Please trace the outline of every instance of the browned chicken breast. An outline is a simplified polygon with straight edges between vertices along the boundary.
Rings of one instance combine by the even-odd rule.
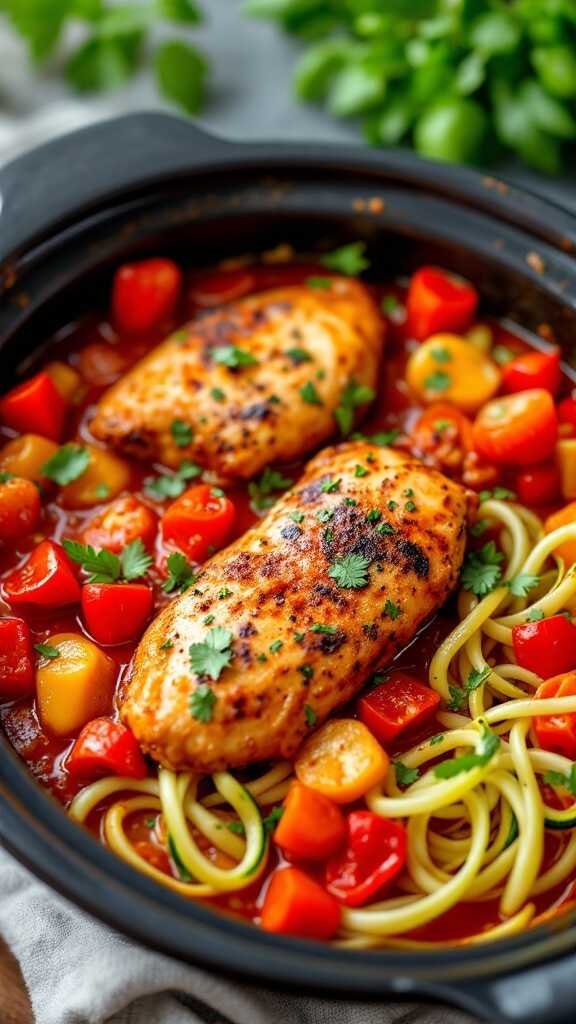
[[[364,285],[348,278],[333,278],[330,287],[292,286],[264,292],[232,303],[196,319],[145,357],[102,397],[90,428],[96,437],[129,454],[155,460],[175,468],[188,458],[229,478],[251,478],[269,463],[289,461],[314,448],[333,434],[336,426],[334,414],[351,382],[374,388],[383,339],[383,320]],[[191,430],[180,429],[175,440],[173,424],[179,421]]]
[[[457,580],[465,545],[466,493],[462,487],[408,456],[364,442],[351,442],[324,450],[310,462],[302,478],[257,525],[203,566],[197,585],[175,600],[153,622],[140,643],[123,700],[122,716],[146,751],[165,766],[210,771],[293,754],[311,727],[352,697],[378,665],[387,663],[412,637],[427,617],[443,604]]]

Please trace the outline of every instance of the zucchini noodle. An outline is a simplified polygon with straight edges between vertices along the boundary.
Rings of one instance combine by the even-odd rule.
[[[576,799],[570,805],[568,788],[559,787],[563,802],[552,807],[541,786],[546,772],[567,778],[574,767],[566,757],[539,748],[532,725],[534,716],[576,713],[576,696],[532,700],[543,679],[514,662],[512,627],[566,610],[576,598],[576,566],[567,569],[554,553],[560,544],[576,538],[576,524],[564,526],[545,536],[539,518],[518,504],[490,499],[481,504],[481,515],[499,535],[498,547],[504,554],[498,586],[481,599],[463,590],[456,599],[460,622],[439,646],[430,663],[429,682],[444,703],[436,718],[444,732],[416,745],[402,755],[402,763],[418,775],[408,787],[399,787],[394,770],[364,797],[367,807],[376,814],[403,822],[407,833],[407,862],[390,897],[356,909],[344,907],[337,946],[354,949],[377,947],[409,950],[480,943],[517,934],[539,918],[536,899],[567,883],[576,868]],[[85,822],[94,809],[103,808],[102,833],[110,848],[135,867],[190,899],[234,892],[251,884],[265,870],[268,842],[262,811],[283,800],[292,781],[292,764],[280,761],[256,779],[243,783],[226,771],[202,778],[160,768],[157,777],[141,781],[108,777],[81,790],[69,811],[78,822]],[[474,905],[492,901],[499,907],[501,921],[461,940],[434,942],[411,934],[463,901]],[[150,842],[170,859],[171,875],[146,859],[127,826],[131,818],[143,812],[155,815]],[[507,584],[519,576],[539,577],[522,597]],[[555,837],[545,861],[546,832]]]

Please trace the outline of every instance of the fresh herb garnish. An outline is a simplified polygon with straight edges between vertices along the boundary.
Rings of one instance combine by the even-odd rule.
[[[313,708],[308,704],[304,704],[304,714],[306,723],[309,728],[312,728],[316,724],[317,720],[317,716]]]
[[[405,510],[413,514],[416,510],[417,512],[417,507],[415,503],[411,500],[408,500],[405,504],[404,506]]]
[[[488,528],[490,524],[488,520],[484,519],[480,519],[470,527],[470,534],[474,537],[478,537],[482,535]]]
[[[232,652],[230,647],[233,637],[230,631],[222,627],[215,627],[208,631],[203,641],[194,643],[189,646],[189,652],[191,668],[197,674],[201,676],[207,675],[214,681],[218,679],[223,669],[229,665],[232,658]],[[200,690],[198,686],[196,693]]]
[[[365,257],[366,244],[361,241],[347,244],[340,247],[330,253],[324,255],[321,259],[321,263],[326,267],[338,273],[348,276],[357,276],[370,266],[370,261]]]
[[[419,768],[412,768],[406,765],[401,761],[395,761],[394,766],[397,784],[400,786],[409,786],[416,782],[420,775]]]
[[[535,607],[528,612],[526,621],[531,622],[541,621],[545,616],[544,612],[541,608]]]
[[[321,493],[334,493],[338,491],[340,487],[341,482],[340,478],[333,480],[332,478],[328,478],[321,482],[320,489]]]
[[[444,738],[444,734],[435,734],[429,741],[430,745],[432,746],[440,744],[443,740]]]
[[[314,670],[312,666],[306,663],[300,666],[299,666],[298,670],[303,676],[306,680],[310,680],[314,675]]]
[[[237,835],[244,836],[246,833],[244,824],[240,821],[231,821],[226,824],[227,829],[232,833]]]
[[[389,599],[387,599],[384,606],[384,615],[385,615],[394,621],[397,620],[401,613],[401,609],[396,603]]]
[[[210,390],[210,394],[213,399],[218,402],[223,402],[226,396],[224,391],[218,387],[212,387]]]
[[[500,748],[500,737],[482,722],[480,739],[476,750],[472,753],[446,760],[435,766],[434,771],[435,776],[440,779],[450,779],[464,772],[469,771],[475,767],[480,767],[488,764]]]
[[[293,347],[285,351],[285,355],[289,358],[294,365],[300,365],[304,363],[313,361],[309,352],[300,347]]]
[[[333,625],[327,624],[318,623],[314,623],[310,628],[311,632],[319,634],[323,634],[334,635],[337,631],[337,627]]]
[[[391,293],[382,298],[381,303],[381,309],[388,317],[397,312],[398,308],[402,308],[397,297]]]
[[[240,348],[230,345],[214,347],[211,352],[214,362],[231,369],[238,369],[244,367],[252,366],[257,364],[256,358],[250,353]]]
[[[218,592],[218,599],[223,600],[233,595],[231,590],[226,586],[221,588]]]
[[[497,550],[494,541],[489,541],[478,551],[469,552],[465,560],[461,576],[462,585],[464,589],[473,593],[477,596],[483,597],[494,589],[502,575],[500,564],[505,556]]]
[[[183,554],[179,552],[172,552],[168,557],[166,565],[168,573],[167,579],[162,583],[162,589],[167,593],[171,593],[175,591],[183,592],[199,579],[191,565]]]
[[[361,478],[368,475],[368,469],[360,464],[356,464],[354,470],[354,476],[357,478]]]
[[[283,646],[283,641],[280,639],[273,641],[269,646],[269,651],[272,653],[278,653]]]
[[[368,522],[373,523],[377,523],[380,521],[382,514],[380,510],[376,509],[371,509],[367,514],[366,518]]]
[[[333,509],[326,508],[318,510],[315,515],[317,520],[322,523],[326,523],[330,521],[333,517],[334,513]]]
[[[390,511],[394,511],[397,508],[398,504],[396,501],[392,499],[387,502],[387,507]]]
[[[386,522],[377,525],[375,529],[378,534],[383,535],[387,535],[395,533],[395,528],[390,524]]]
[[[316,388],[316,387],[312,381],[307,381],[300,389],[300,395],[303,401],[312,405],[322,406],[324,403]]]
[[[6,483],[16,478],[15,474],[8,472],[0,472],[0,483]]]
[[[261,511],[269,508],[276,502],[275,493],[288,489],[292,485],[293,480],[284,476],[278,471],[266,467],[258,480],[251,481],[248,486],[248,490],[251,500],[251,506],[254,511]]]
[[[203,723],[207,723],[211,721],[213,716],[213,708],[217,701],[217,696],[208,684],[200,684],[191,694],[189,700],[189,706],[190,712],[193,718]],[[212,678],[218,678],[213,676]]]
[[[73,443],[62,446],[43,466],[40,471],[42,476],[56,483],[61,486],[65,486],[77,479],[86,471],[90,462],[90,453],[87,448]]]
[[[300,511],[293,511],[288,513],[288,517],[294,522],[298,524],[302,523],[305,517],[304,513]]]
[[[89,574],[88,583],[111,583],[122,579],[130,581],[140,578],[146,574],[153,562],[153,558],[149,554],[139,537],[123,549],[119,556],[105,549],[96,551],[92,546],[69,540],[63,540],[63,547],[70,558],[84,569]]]
[[[168,638],[168,639],[163,642],[159,647],[160,650],[167,650],[172,649],[174,645],[172,640]]]
[[[528,592],[539,584],[540,580],[540,577],[536,575],[526,574],[522,574],[507,581],[506,584],[514,596],[519,597],[523,597],[527,596]]]
[[[284,806],[275,806],[262,820],[262,824],[266,835],[270,835],[280,820],[284,812]]]
[[[193,438],[193,431],[191,425],[180,419],[174,419],[170,426],[170,431],[175,444],[178,447],[184,448],[189,446],[192,442]]]
[[[335,580],[339,586],[345,589],[360,589],[368,585],[368,572],[370,560],[361,554],[352,554],[341,556],[333,562],[328,571],[329,576]]]
[[[57,659],[60,655],[60,650],[56,647],[47,643],[38,643],[34,645],[34,650],[43,657],[50,660]]]
[[[477,689],[487,681],[491,673],[490,667],[486,667],[481,670],[472,669],[465,683],[464,688],[457,687],[449,685],[450,701],[447,706],[450,710],[459,711],[464,705],[470,693]]]
[[[319,276],[312,276],[307,278],[305,284],[314,289],[319,289],[319,290],[331,288],[332,284],[332,279],[330,278]]]
[[[430,350],[430,354],[435,362],[442,364],[452,363],[453,359],[451,352],[446,348],[442,346],[439,346]]]
[[[354,421],[354,413],[356,409],[373,401],[375,397],[375,391],[367,385],[358,384],[355,380],[351,380],[342,391],[339,404],[334,411],[334,415],[342,436],[348,436],[352,428]]]
[[[491,499],[500,500],[516,500],[516,493],[504,487],[497,486],[492,490],[484,490],[480,491],[478,496],[480,504]]]
[[[169,498],[178,498],[185,490],[187,481],[196,478],[202,474],[202,467],[185,459],[175,474],[170,475],[166,474],[155,477],[149,477],[145,479],[144,484],[145,488],[150,495],[160,501]]]
[[[491,352],[491,358],[500,366],[505,366],[515,358],[514,352],[502,345],[495,345]]]
[[[424,386],[426,390],[433,392],[439,392],[447,390],[452,385],[452,379],[450,375],[443,371],[435,371],[424,380]]]

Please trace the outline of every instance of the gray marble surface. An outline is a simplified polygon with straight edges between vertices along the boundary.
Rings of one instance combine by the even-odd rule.
[[[198,44],[210,59],[212,74],[209,100],[199,121],[213,132],[233,140],[298,140],[362,142],[353,123],[333,120],[320,109],[298,104],[292,96],[291,73],[300,48],[298,42],[285,37],[271,24],[242,16],[240,0],[199,0],[206,14],[205,25],[190,32],[173,25],[171,35],[182,33]],[[57,59],[40,73],[32,73],[23,47],[13,35],[0,26],[0,164],[45,140],[93,121],[134,110],[172,109],[159,98],[150,75],[144,70],[125,88],[116,93],[91,97],[78,97],[69,91],[58,72]],[[547,179],[509,164],[500,170],[507,176],[576,209],[576,164],[563,180]]]

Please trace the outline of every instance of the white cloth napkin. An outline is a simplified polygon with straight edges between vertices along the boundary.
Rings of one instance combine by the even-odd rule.
[[[473,1024],[471,1016],[444,1006],[428,1007],[412,1003],[361,1003],[343,999],[331,1000],[276,993],[192,967],[146,950],[84,914],[57,896],[4,853],[0,851],[0,931],[20,963],[38,1024],[225,1024],[403,1024]]]

